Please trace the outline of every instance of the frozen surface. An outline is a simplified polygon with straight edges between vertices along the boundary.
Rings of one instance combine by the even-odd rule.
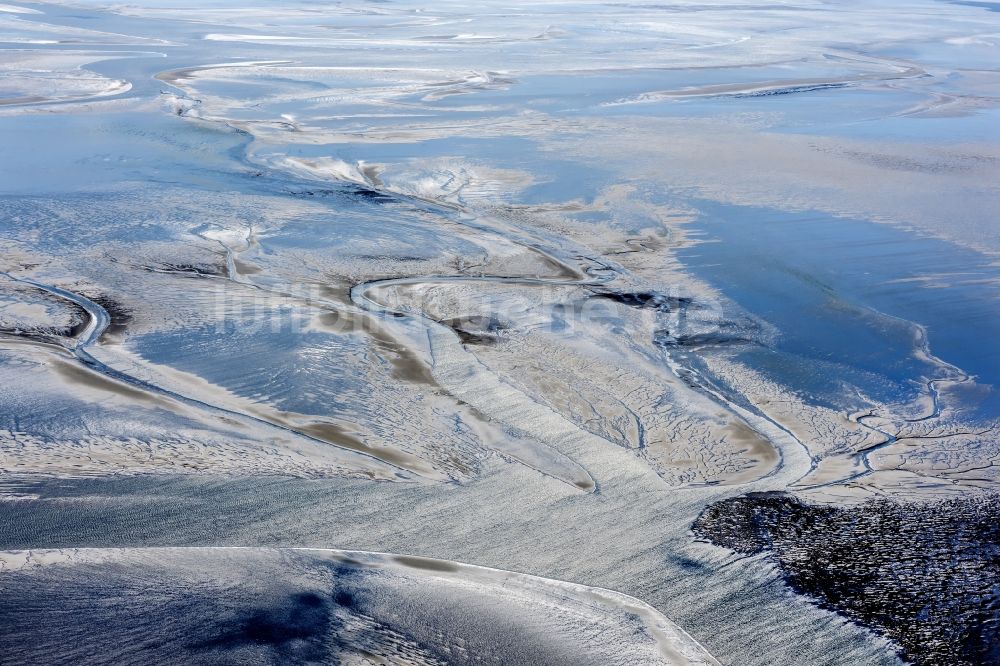
[[[183,662],[263,664],[296,663],[374,664],[397,663],[428,665],[489,662],[500,664],[665,664],[681,666],[717,666],[718,662],[678,628],[644,602],[611,591],[441,560],[350,551],[193,548],[189,549],[111,549],[7,552],[0,555],[0,577],[9,600],[0,613],[5,629],[1,644],[7,663],[35,664],[68,661],[115,664]],[[48,625],[48,640],[34,640],[38,624]]]
[[[610,589],[643,600],[664,626],[684,628],[661,639],[728,664],[898,663],[894,645],[789,591],[773,567],[694,540],[688,528],[706,506],[754,491],[790,490],[809,501],[851,506],[877,495],[905,503],[992,492],[1000,478],[1000,224],[1000,75],[996,70],[1000,31],[995,3],[926,1],[749,3],[465,2],[94,2],[0,3],[0,548],[123,548],[13,575],[22,587],[3,589],[13,607],[30,607],[32,577],[86,587],[84,568],[139,572],[137,596],[164,576],[175,591],[232,558],[263,579],[291,558],[298,577],[345,556],[283,551],[187,551],[181,546],[316,547],[432,556]],[[566,616],[510,631],[552,635],[547,658],[577,663],[574,650],[603,635],[596,615],[576,628]],[[31,623],[23,623],[4,651],[31,644]],[[559,612],[551,583],[537,583],[542,605]],[[176,547],[159,570],[149,546]],[[606,637],[604,645],[650,646]]]

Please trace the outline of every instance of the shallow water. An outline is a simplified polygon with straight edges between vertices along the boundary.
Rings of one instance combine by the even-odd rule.
[[[969,418],[989,422],[1000,416],[1000,350],[988,341],[1000,338],[1000,270],[988,256],[888,226],[824,215],[727,206],[700,201],[696,226],[705,242],[679,252],[681,261],[740,305],[779,329],[775,343],[741,354],[749,365],[766,369],[773,379],[807,394],[815,402],[836,409],[863,409],[863,396],[883,402],[916,400],[928,380],[949,374],[945,363],[973,376],[978,398],[965,405]],[[914,324],[927,328],[927,341],[936,358],[927,360],[914,351]],[[845,384],[857,390],[853,396],[845,394]]]

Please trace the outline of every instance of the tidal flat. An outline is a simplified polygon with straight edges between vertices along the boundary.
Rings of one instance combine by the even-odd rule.
[[[689,664],[995,664],[998,651],[995,529],[1000,462],[1000,89],[998,4],[938,0],[743,2],[316,2],[22,1],[0,3],[0,663]]]

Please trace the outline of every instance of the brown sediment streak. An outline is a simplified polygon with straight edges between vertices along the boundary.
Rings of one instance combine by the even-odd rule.
[[[438,572],[456,573],[462,570],[456,563],[445,560],[403,555],[397,555],[392,557],[393,561],[404,566],[412,568]]]
[[[349,433],[341,426],[327,422],[318,422],[305,425],[296,425],[292,424],[288,426],[298,432],[302,432],[314,438],[376,458],[392,465],[415,473],[428,478],[437,478],[443,480],[447,477],[420,458],[396,449],[380,446],[371,446],[364,444],[362,440]]]
[[[777,469],[781,462],[781,457],[772,443],[746,424],[733,420],[724,430],[731,441],[737,445],[745,447],[743,452],[754,464],[743,473],[735,475],[719,485],[741,485],[755,481],[765,477]]]
[[[342,428],[326,424],[318,430],[323,436],[317,437],[307,431],[318,424],[310,424],[303,428],[295,428],[294,419],[309,420],[309,416],[293,414],[276,415],[278,411],[254,406],[241,412],[197,399],[140,379],[110,367],[90,354],[87,348],[98,343],[112,319],[98,302],[60,288],[5,274],[9,279],[27,284],[74,303],[86,311],[91,320],[72,346],[47,345],[70,353],[75,362],[71,363],[58,358],[52,367],[65,379],[140,402],[158,403],[176,413],[183,413],[185,406],[214,412],[233,426],[230,418],[244,419],[322,444],[327,444],[389,466],[393,470],[387,478],[398,477],[402,471],[419,473],[418,467],[433,478],[441,475],[422,462],[411,469],[404,468],[389,460],[391,456],[382,451],[364,446],[355,437],[346,435]]]
[[[331,312],[322,312],[318,319],[320,325],[326,330],[337,333],[341,333],[357,331],[364,332],[377,351],[384,353],[383,357],[392,367],[391,373],[393,377],[405,382],[424,385],[434,388],[441,388],[432,375],[429,367],[417,354],[386,331],[376,319],[364,311],[354,313],[338,310]]]
[[[234,260],[234,265],[240,275],[249,275],[261,273],[263,269],[253,264],[239,260]]]
[[[77,362],[59,358],[51,359],[51,368],[65,380],[74,383],[81,384],[90,388],[120,396],[136,402],[160,406],[164,407],[168,406],[170,402],[155,394],[136,388],[130,384],[112,379]]]

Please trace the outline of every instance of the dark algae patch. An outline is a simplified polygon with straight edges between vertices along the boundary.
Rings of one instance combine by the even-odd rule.
[[[692,526],[697,537],[744,554],[766,553],[777,563],[794,591],[814,597],[819,604],[881,633],[899,644],[902,657],[914,664],[952,666],[1000,663],[1000,499],[995,495],[964,498],[925,504],[906,504],[877,499],[856,507],[833,507],[806,504],[785,493],[756,493],[719,502],[705,509]]]

